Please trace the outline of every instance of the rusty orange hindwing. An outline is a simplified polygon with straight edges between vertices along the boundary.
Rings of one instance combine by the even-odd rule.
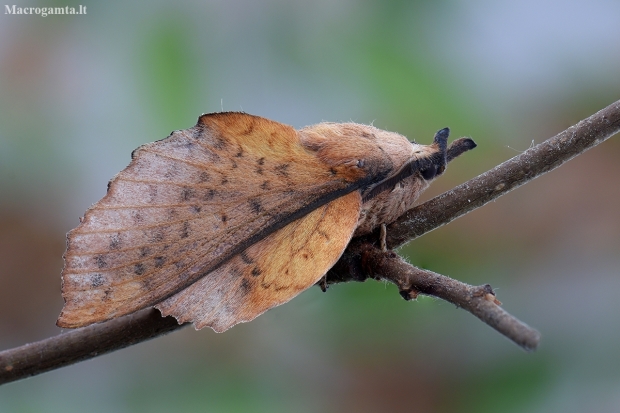
[[[201,116],[196,126],[172,133],[168,138],[142,146],[133,152],[130,165],[113,178],[104,197],[86,212],[80,225],[68,234],[62,281],[62,291],[65,304],[57,323],[60,327],[75,328],[121,316],[152,305],[181,322],[193,322],[196,328],[207,326],[221,332],[240,322],[249,321],[268,309],[286,302],[318,281],[337,261],[353,235],[368,233],[379,224],[391,222],[410,207],[429,181],[444,171],[446,162],[476,145],[469,139],[460,139],[447,149],[448,129],[438,132],[432,145],[425,146],[410,142],[403,136],[369,126],[350,123],[321,123],[298,131],[286,125],[243,113],[215,113]]]

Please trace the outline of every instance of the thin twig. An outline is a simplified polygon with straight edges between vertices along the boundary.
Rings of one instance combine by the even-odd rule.
[[[468,311],[527,351],[535,350],[540,339],[539,333],[502,309],[490,285],[472,286],[446,276],[418,268],[407,263],[392,251],[382,251],[369,243],[356,241],[348,247],[346,254],[341,259],[329,272],[324,283],[325,287],[337,283],[355,281],[362,282],[370,278],[389,281],[395,284],[399,289],[401,296],[407,300],[414,299],[420,294],[433,296],[449,302]]]
[[[449,277],[415,267],[407,263],[399,256],[391,251],[384,252],[377,248],[368,244],[360,244],[354,247],[359,260],[347,262],[347,267],[337,267],[328,277],[328,284],[345,281],[352,274],[357,274],[356,281],[361,281],[360,271],[369,278],[386,280],[395,284],[399,289],[401,296],[407,300],[414,299],[420,294],[428,295],[440,298],[468,311],[526,350],[530,351],[536,349],[540,338],[539,332],[522,322],[502,309],[490,285],[475,286],[469,285]],[[339,278],[337,271],[341,271],[346,269]]]
[[[488,202],[561,164],[610,137],[620,130],[620,100],[544,143],[533,148],[486,173],[411,210],[388,228],[388,246],[394,248],[409,240],[440,226]],[[0,384],[21,379],[135,344],[180,328],[173,318],[163,318],[154,310],[146,310],[128,316],[65,333],[31,344],[0,352]],[[337,266],[342,268],[343,263],[352,256],[347,251]],[[349,274],[349,280],[366,279],[360,274]],[[351,243],[352,248],[359,247],[363,240]],[[412,284],[412,291],[418,286]]]

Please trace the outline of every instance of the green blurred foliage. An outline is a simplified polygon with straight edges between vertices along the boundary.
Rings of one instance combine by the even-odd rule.
[[[192,32],[190,28],[184,24],[184,16],[180,14],[176,16],[172,13],[161,15],[146,24],[143,43],[139,48],[134,64],[136,69],[133,75],[138,80],[143,106],[153,113],[157,123],[156,128],[164,130],[171,125],[182,125],[192,111],[197,105],[198,97],[195,92],[194,84],[206,81],[207,73],[197,74],[198,63],[195,58],[194,51],[197,46],[193,40]]]
[[[544,398],[544,394],[548,389],[552,374],[552,366],[548,365],[550,360],[536,361],[531,359],[518,361],[510,359],[490,366],[484,366],[479,373],[470,375],[464,383],[454,383],[456,389],[451,398],[446,402],[445,411],[454,411],[484,413],[489,412],[520,412],[527,411]]]

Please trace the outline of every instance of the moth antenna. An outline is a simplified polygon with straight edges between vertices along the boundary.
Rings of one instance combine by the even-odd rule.
[[[419,167],[422,177],[426,180],[430,180],[442,174],[445,170],[447,162],[447,143],[450,131],[447,127],[437,131],[434,137],[433,144],[437,147],[438,151],[427,159],[421,159],[419,163]]]
[[[465,152],[475,148],[477,145],[472,139],[468,138],[459,138],[451,143],[447,150],[447,155],[446,160],[448,163]]]
[[[440,130],[435,134],[433,142],[438,145],[439,151],[444,154],[447,152],[447,143],[450,131],[451,130],[447,127]]]

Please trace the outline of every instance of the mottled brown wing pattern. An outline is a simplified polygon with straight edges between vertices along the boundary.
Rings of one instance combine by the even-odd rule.
[[[266,119],[239,113],[203,115],[195,127],[173,133],[166,139],[142,146],[133,153],[131,164],[111,181],[106,196],[87,211],[80,225],[69,233],[63,273],[63,295],[65,305],[58,321],[59,326],[73,328],[117,317],[157,303],[177,293],[212,272],[226,261],[268,235],[317,208],[366,184],[365,170],[347,164],[329,165],[300,143],[297,132],[292,128]]]
[[[361,199],[359,192],[353,192],[319,208],[254,244],[242,253],[235,256],[210,274],[156,306],[165,315],[172,315],[180,322],[193,322],[197,329],[209,326],[219,333],[238,323],[250,321],[270,308],[284,303],[316,283],[335,263],[350,240],[358,221]]]

